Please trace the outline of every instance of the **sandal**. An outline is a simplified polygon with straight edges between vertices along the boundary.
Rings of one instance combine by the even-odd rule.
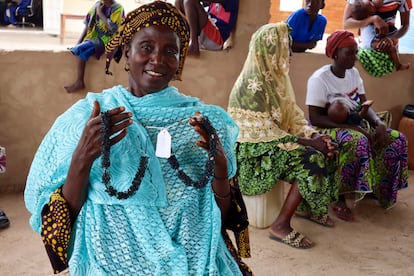
[[[319,215],[309,214],[305,214],[295,213],[295,217],[296,216],[300,218],[308,220],[323,226],[328,227],[334,227],[334,223],[330,218],[328,214]]]
[[[336,204],[332,204],[332,209],[335,213],[338,218],[343,220],[346,221],[354,221],[355,219],[353,214],[350,208],[349,209],[346,205],[340,204],[341,205]]]
[[[10,224],[10,222],[5,213],[1,210],[0,211],[0,229],[2,229],[8,227]]]
[[[302,242],[305,238],[306,237],[302,234],[293,229],[292,230],[288,235],[287,235],[283,238],[275,237],[277,236],[270,235],[269,238],[278,242],[280,242],[290,246],[294,248],[301,249],[307,249],[312,247],[314,245],[312,244],[308,246],[303,244]]]

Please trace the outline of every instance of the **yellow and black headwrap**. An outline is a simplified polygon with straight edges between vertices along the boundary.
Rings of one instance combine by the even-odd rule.
[[[118,63],[122,57],[122,50],[123,46],[128,45],[132,40],[135,34],[143,28],[149,27],[155,25],[163,25],[168,27],[179,36],[180,44],[180,49],[179,66],[176,74],[175,79],[181,80],[181,76],[187,51],[190,37],[188,23],[184,15],[173,5],[164,1],[156,1],[143,5],[128,13],[126,17],[124,18],[118,31],[107,44],[105,49],[106,55],[106,73],[110,75],[109,69],[110,63],[113,58]]]

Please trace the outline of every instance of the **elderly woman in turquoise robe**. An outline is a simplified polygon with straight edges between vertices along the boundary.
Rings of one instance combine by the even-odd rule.
[[[232,229],[239,234],[235,240],[248,242],[247,221],[241,212],[243,205],[235,183],[229,183],[237,171],[233,148],[239,130],[223,108],[205,104],[198,99],[181,94],[174,86],[168,85],[172,78],[180,79],[189,40],[189,32],[187,22],[173,5],[160,0],[141,6],[128,14],[117,35],[107,46],[109,66],[112,57],[125,57],[129,82],[128,88],[120,85],[97,93],[89,93],[60,116],[42,141],[31,166],[25,191],[25,203],[31,214],[30,223],[33,229],[41,235],[55,273],[69,268],[70,275],[252,275],[251,271],[239,258],[249,255],[248,246],[231,247],[225,229]]]
[[[228,111],[240,128],[236,149],[238,176],[241,192],[245,195],[256,195],[263,194],[273,189],[280,179],[289,181],[292,185],[280,212],[269,228],[270,238],[296,248],[310,248],[314,243],[302,234],[293,229],[290,223],[294,214],[311,220],[324,226],[332,227],[335,223],[328,215],[328,205],[337,198],[337,188],[334,162],[331,158],[335,152],[335,146],[328,135],[321,135],[308,125],[303,112],[296,103],[295,96],[289,77],[290,49],[291,42],[289,34],[290,30],[286,23],[272,23],[260,27],[252,36],[248,54],[242,70],[232,89],[229,100]]]

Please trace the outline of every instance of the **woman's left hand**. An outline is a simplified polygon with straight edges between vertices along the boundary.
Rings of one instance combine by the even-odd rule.
[[[200,112],[196,112],[194,116],[190,118],[189,124],[193,126],[194,130],[200,134],[200,140],[196,140],[196,145],[208,151],[209,149],[209,140],[210,138],[207,132],[202,123],[202,116]],[[215,172],[216,176],[227,176],[227,160],[224,150],[218,136],[215,134],[215,139],[217,140],[215,160]],[[224,167],[226,170],[224,173]],[[223,169],[223,172],[219,171]]]

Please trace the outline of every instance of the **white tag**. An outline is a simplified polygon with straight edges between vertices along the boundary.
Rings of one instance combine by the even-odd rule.
[[[158,133],[157,137],[156,152],[156,156],[162,158],[169,158],[171,155],[171,136],[168,131],[167,129],[163,129]]]

